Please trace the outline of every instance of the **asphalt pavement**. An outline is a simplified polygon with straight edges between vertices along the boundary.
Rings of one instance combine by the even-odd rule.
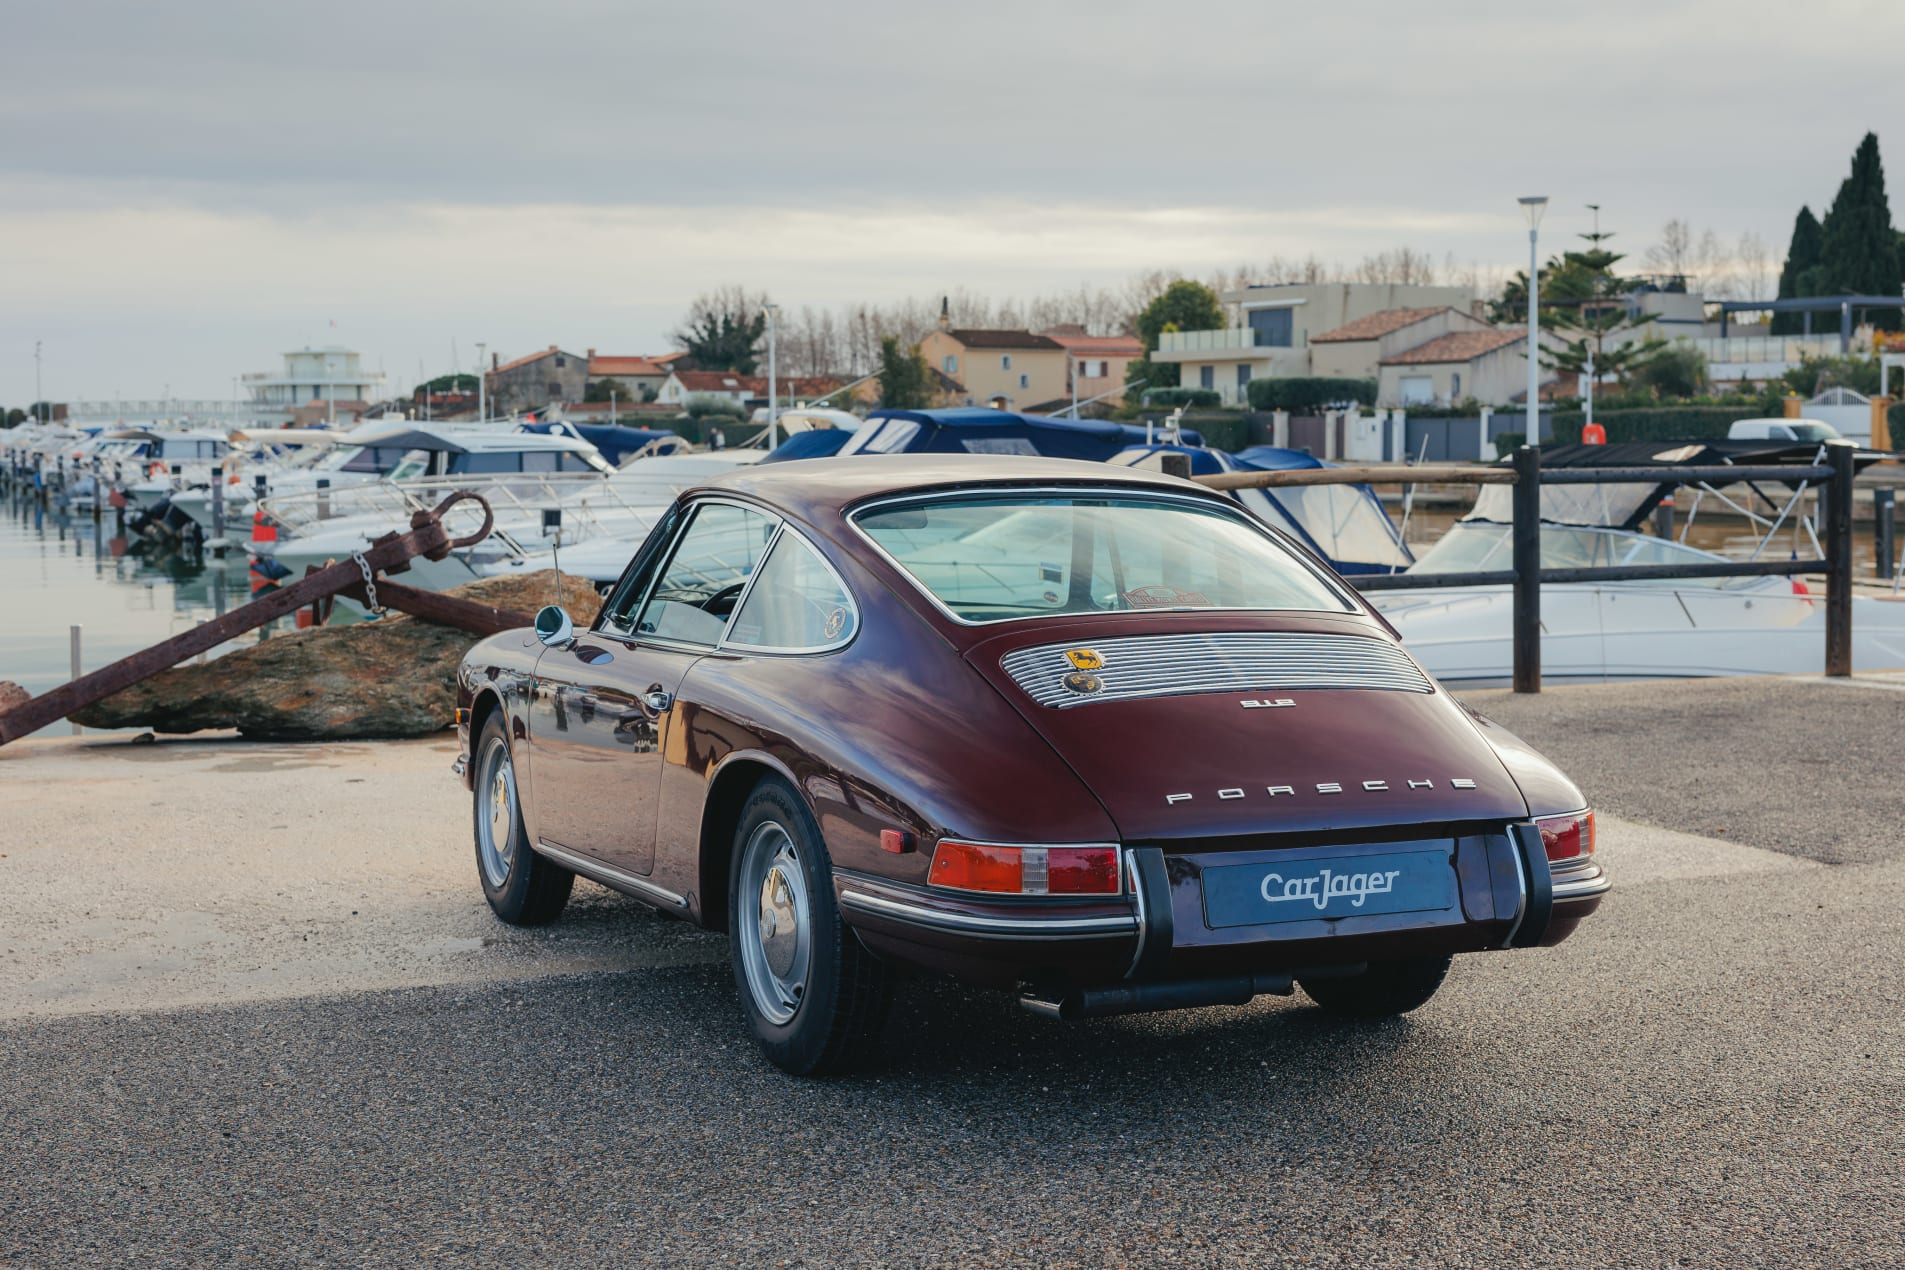
[[[223,882],[205,933],[154,950],[167,965],[112,964],[115,992],[89,995],[59,970],[64,948],[104,920],[168,929],[170,899],[143,916],[130,910],[141,852],[108,854],[117,884],[89,878],[86,835],[27,820],[28,849],[0,859],[0,894],[33,892],[33,911],[0,907],[21,980],[0,1003],[0,1265],[795,1265],[1905,1265],[1905,865],[1883,847],[1892,792],[1867,786],[1863,756],[1882,754],[1905,700],[1887,689],[1763,683],[1568,688],[1531,701],[1481,694],[1478,704],[1570,765],[1610,817],[1607,857],[1618,891],[1561,949],[1462,958],[1436,1000],[1404,1020],[1357,1026],[1328,1020],[1298,997],[1229,1008],[1060,1025],[1025,1016],[1006,998],[918,980],[903,986],[883,1065],[848,1081],[793,1081],[760,1059],[742,1025],[722,942],[591,892],[576,925],[484,944],[464,829],[353,860],[348,884],[388,910],[366,936],[284,850]],[[0,756],[0,799],[32,780],[38,798],[109,808],[124,750],[47,746]],[[452,819],[405,783],[442,760],[421,747],[386,747],[342,764],[370,790],[401,792],[421,820]],[[406,911],[430,917],[433,937],[402,957],[347,952],[353,939],[380,944]],[[319,757],[283,772],[279,806],[342,776]],[[274,747],[199,748],[187,764],[250,762]],[[222,834],[240,843],[268,803],[221,812]],[[1701,692],[1732,722],[1721,737],[1701,733]],[[49,914],[48,869],[83,897]],[[248,927],[227,912],[253,895],[274,917]],[[191,985],[209,975],[225,1004],[203,1004]],[[254,974],[217,970],[250,945]],[[160,849],[154,874],[185,866]]]

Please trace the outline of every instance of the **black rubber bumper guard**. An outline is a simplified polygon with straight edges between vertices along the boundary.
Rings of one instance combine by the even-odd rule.
[[[1064,1020],[1226,1004],[1241,1005],[1262,994],[1293,995],[1298,976],[1349,975],[1364,970],[1364,963],[1184,981],[1157,980],[1174,946],[1174,925],[1169,878],[1162,848],[1140,846],[1127,852],[1128,872],[1139,920],[1138,945],[1124,983],[1107,987],[1080,989],[1056,997],[1032,990],[1021,995],[1022,1007],[1044,1017]],[[1538,827],[1531,823],[1510,824],[1505,843],[1497,836],[1516,875],[1519,906],[1502,948],[1536,947],[1545,934],[1553,913],[1552,877]]]

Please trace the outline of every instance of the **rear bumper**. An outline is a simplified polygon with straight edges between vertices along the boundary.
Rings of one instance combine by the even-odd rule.
[[[1126,895],[1101,899],[1034,897],[995,898],[956,894],[844,872],[836,876],[836,896],[842,915],[874,952],[956,977],[1003,986],[1035,983],[1067,986],[1167,984],[1286,976],[1300,969],[1321,973],[1374,961],[1557,944],[1599,905],[1611,882],[1592,858],[1550,867],[1532,824],[1447,840],[1459,900],[1441,911],[1351,915],[1214,927],[1206,919],[1204,868],[1259,863],[1287,868],[1292,859],[1315,859],[1352,868],[1359,854],[1377,854],[1395,845],[1255,852],[1167,853],[1157,846],[1125,849]]]

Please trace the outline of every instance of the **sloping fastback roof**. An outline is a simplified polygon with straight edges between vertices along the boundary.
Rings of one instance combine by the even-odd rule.
[[[997,348],[1059,351],[1063,349],[1063,345],[1048,337],[1021,330],[953,329],[947,333],[961,344],[969,348]]]
[[[1346,324],[1311,337],[1311,343],[1338,342],[1350,342],[1374,340],[1448,310],[1450,306],[1390,309],[1367,315]]]
[[[1381,365],[1441,364],[1466,362],[1526,339],[1526,332],[1490,329],[1451,333],[1383,359]]]

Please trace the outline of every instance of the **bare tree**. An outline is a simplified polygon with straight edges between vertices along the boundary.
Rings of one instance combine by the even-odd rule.
[[[1740,236],[1734,253],[1740,292],[1736,299],[1761,299],[1769,297],[1774,289],[1774,273],[1772,257],[1762,239],[1750,230]]]
[[[1685,275],[1689,273],[1694,250],[1693,230],[1686,221],[1676,218],[1669,220],[1662,228],[1660,241],[1646,250],[1644,259],[1650,271],[1657,274]]]

